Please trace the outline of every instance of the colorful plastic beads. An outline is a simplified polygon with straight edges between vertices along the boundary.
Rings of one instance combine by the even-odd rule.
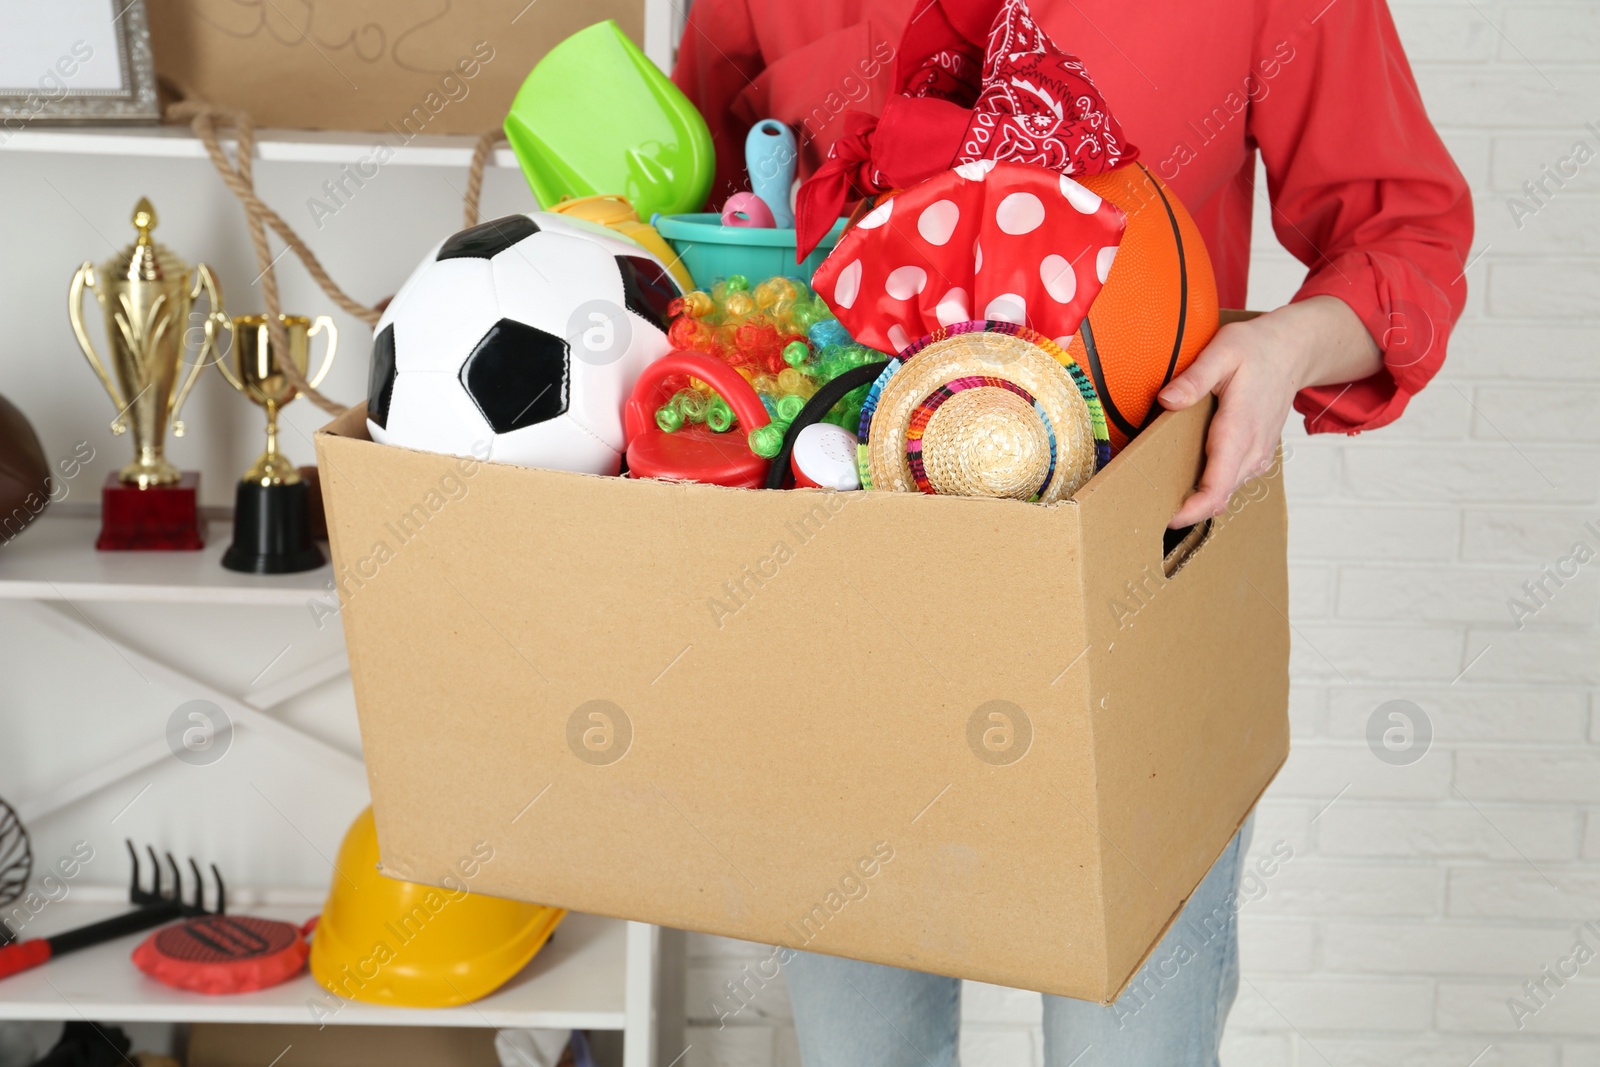
[[[788,427],[787,423],[773,422],[749,432],[748,443],[752,452],[758,456],[768,459],[776,457],[781,450],[782,442]]]
[[[669,433],[675,432],[682,427],[684,421],[681,410],[675,405],[669,402],[658,409],[655,416],[656,425],[663,431]]]
[[[706,408],[705,425],[714,432],[721,433],[729,432],[735,421],[735,416],[730,406],[719,396],[714,396]]]
[[[696,290],[673,302],[668,336],[673,346],[714,356],[730,364],[758,393],[772,422],[747,434],[749,446],[757,455],[776,456],[790,423],[820,386],[851,368],[886,357],[855,343],[821,298],[800,279],[777,276],[751,283],[748,277],[733,275],[704,290]],[[696,424],[718,433],[730,431],[738,423],[729,405],[700,382],[691,380],[657,411],[657,425],[669,433]],[[855,432],[868,385],[850,392],[825,418]]]

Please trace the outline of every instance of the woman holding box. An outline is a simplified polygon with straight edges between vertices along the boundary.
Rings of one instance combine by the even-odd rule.
[[[1270,465],[1292,404],[1310,432],[1354,433],[1392,423],[1443,362],[1447,335],[1463,308],[1472,212],[1466,184],[1428,119],[1384,0],[1227,0],[1201,5],[1162,0],[1133,5],[1101,0],[1034,0],[1032,16],[1049,36],[1082,59],[1145,164],[1180,196],[1207,242],[1222,307],[1245,306],[1252,215],[1256,197],[1270,198],[1272,226],[1280,242],[1309,268],[1291,302],[1256,319],[1224,326],[1191,366],[1158,394],[1163,406],[1178,410],[1217,395],[1202,483],[1170,520],[1175,529],[1221,513],[1235,489]],[[879,113],[892,91],[901,36],[938,5],[968,20],[1000,8],[1000,0],[822,0],[796,5],[750,0],[697,0],[690,13],[673,78],[707,117],[718,152],[717,204],[736,188],[745,133],[756,121],[773,116],[796,129],[802,177],[812,173],[851,124],[848,111]],[[1111,1007],[1047,996],[1043,1007],[1046,1065],[1212,1067],[1238,982],[1236,915],[1248,825],[1225,851],[1127,990]],[[872,964],[800,953],[786,969],[803,1057],[808,1067],[953,1064],[959,1037],[959,981]],[[1257,151],[1266,167],[1268,190],[1254,187]]]

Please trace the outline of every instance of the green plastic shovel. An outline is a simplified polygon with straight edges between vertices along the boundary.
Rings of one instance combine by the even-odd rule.
[[[694,106],[619,28],[609,19],[577,32],[553,48],[534,68],[519,91],[504,124],[505,132],[539,205],[547,209],[566,197],[625,195],[641,218],[699,210],[704,201],[714,174],[715,159],[709,128]]]

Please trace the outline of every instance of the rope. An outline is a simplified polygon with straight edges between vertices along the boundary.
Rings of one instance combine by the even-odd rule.
[[[186,97],[169,106],[166,113],[168,120],[188,122],[205,147],[218,174],[243,207],[260,275],[271,347],[279,352],[287,352],[287,334],[281,319],[281,301],[267,231],[269,227],[300,260],[319,287],[344,312],[375,328],[387,300],[373,307],[355,301],[335,283],[315,255],[280,215],[258,198],[253,187],[253,163],[256,130],[249,114]],[[497,128],[483,134],[477,142],[470,166],[464,208],[467,227],[476,225],[485,167],[494,149],[504,136]],[[342,415],[348,407],[313,388],[293,360],[282,359],[277,366],[295,389],[330,415]],[[237,141],[236,164],[221,147],[219,128],[233,127]]]
[[[479,223],[479,203],[486,166],[495,148],[506,140],[503,131],[498,127],[482,133],[476,143],[469,168],[467,188],[464,197],[464,228],[471,228]]]
[[[257,198],[253,186],[254,124],[247,114],[209,105],[193,99],[183,99],[171,106],[166,115],[173,120],[187,120],[206,148],[216,170],[243,207],[260,274],[270,346],[278,352],[288,352],[287,333],[281,320],[281,301],[265,227],[270,225],[287,246],[299,256],[314,280],[343,309],[372,326],[380,313],[354,301],[335,285],[315,257],[283,219]],[[292,359],[278,359],[277,366],[295,389],[329,414],[341,415],[348,407],[324,395],[308,383],[303,372]],[[221,146],[218,132],[219,124],[235,128],[237,141],[237,164],[230,160]]]

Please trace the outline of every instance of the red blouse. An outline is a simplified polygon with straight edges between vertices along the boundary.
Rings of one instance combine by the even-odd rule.
[[[1443,363],[1447,335],[1465,304],[1464,264],[1474,228],[1467,184],[1430,123],[1384,0],[1145,0],[1031,0],[1034,17],[1060,46],[1082,58],[1144,163],[1163,177],[1189,208],[1208,244],[1223,307],[1241,307],[1246,297],[1256,150],[1265,161],[1275,234],[1310,270],[1295,299],[1327,293],[1354,308],[1384,353],[1385,370],[1361,382],[1305,389],[1294,402],[1311,432],[1355,432],[1392,422]],[[757,120],[774,116],[796,128],[804,176],[825,157],[848,109],[878,112],[891,86],[895,53],[906,21],[925,0],[696,0],[682,41],[674,80],[706,115],[719,159],[714,204],[742,185],[744,135]]]

